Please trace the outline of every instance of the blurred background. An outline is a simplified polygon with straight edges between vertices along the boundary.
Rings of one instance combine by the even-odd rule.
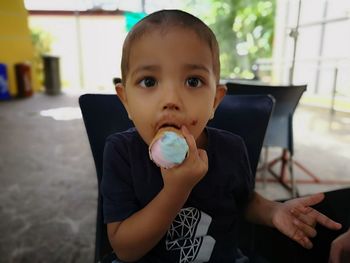
[[[350,2],[346,0],[176,0],[169,1],[149,0],[0,0],[0,241],[0,262],[93,262],[97,193],[97,183],[94,165],[78,104],[78,96],[85,93],[114,93],[113,78],[120,77],[120,65],[122,45],[126,34],[135,23],[151,12],[162,9],[182,9],[199,17],[215,32],[220,46],[221,76],[223,82],[233,80],[258,82],[272,84],[307,84],[307,90],[302,97],[294,116],[295,158],[300,160],[325,183],[298,184],[300,194],[305,194],[336,189],[350,186]],[[277,183],[270,182],[263,187],[258,180],[256,189],[266,196],[274,199],[290,197],[290,193]],[[276,155],[279,149],[272,149],[272,155]]]
[[[201,18],[210,26],[217,36],[221,48],[222,78],[258,79],[270,83],[308,83],[308,90],[303,99],[311,103],[349,110],[348,105],[350,94],[348,86],[349,81],[350,51],[349,17],[350,3],[345,0],[322,1],[316,0],[301,1],[297,0],[226,0],[222,1],[208,0],[199,1],[193,0],[175,0],[171,1],[149,0],[124,1],[120,0],[82,0],[42,1],[38,0],[10,1],[2,0],[1,17],[2,22],[1,61],[7,65],[9,84],[9,92],[13,97],[18,91],[15,81],[14,63],[30,63],[34,91],[44,91],[43,56],[51,56],[59,58],[60,87],[65,90],[98,90],[105,91],[111,89],[111,77],[120,77],[120,60],[122,43],[128,30],[141,18],[148,13],[165,8],[177,8],[185,10]]]
[[[264,1],[252,0],[230,0],[220,1],[210,0],[136,1],[98,0],[53,1],[25,0],[23,9],[17,9],[18,14],[21,10],[23,24],[18,24],[18,34],[8,27],[2,38],[8,42],[2,44],[2,51],[6,51],[6,45],[11,45],[12,49],[19,45],[23,46],[27,43],[28,56],[21,58],[17,52],[18,60],[31,62],[35,90],[43,90],[43,70],[42,55],[58,56],[62,89],[106,90],[110,88],[111,76],[121,76],[119,67],[121,47],[126,34],[133,24],[146,14],[162,8],[178,8],[191,12],[205,21],[216,34],[221,48],[222,78],[258,79],[272,83],[308,83],[307,95],[314,95],[311,102],[318,104],[327,103],[334,107],[346,107],[345,102],[349,101],[348,75],[350,56],[348,47],[350,43],[349,24],[349,2],[345,0],[322,1],[316,0],[301,1],[295,0],[268,0]],[[1,15],[4,27],[14,21],[15,10],[7,12],[4,8]],[[16,93],[10,61],[9,65],[10,94]],[[29,27],[31,41],[24,36]],[[7,49],[6,56],[2,59],[6,64],[6,57],[13,56]],[[17,1],[1,1],[8,2],[8,8]]]

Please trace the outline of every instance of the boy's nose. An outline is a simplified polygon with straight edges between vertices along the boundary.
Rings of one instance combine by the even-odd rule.
[[[163,110],[179,110],[181,107],[181,97],[179,93],[180,92],[179,87],[171,86],[169,86],[163,89],[162,100],[163,105],[162,106]]]
[[[163,110],[179,110],[179,106],[173,103],[169,103],[171,102],[167,103],[163,106]]]

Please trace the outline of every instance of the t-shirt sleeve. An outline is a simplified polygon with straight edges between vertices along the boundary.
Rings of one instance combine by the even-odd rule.
[[[122,141],[122,138],[114,137],[111,139],[107,139],[104,150],[103,163],[103,174],[101,184],[101,189],[103,204],[103,212],[104,222],[107,223],[122,221],[138,210],[138,203],[134,192],[132,176],[131,175],[130,161],[128,159],[128,152],[126,143]]]

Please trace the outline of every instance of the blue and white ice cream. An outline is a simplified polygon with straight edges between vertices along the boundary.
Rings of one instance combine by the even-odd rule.
[[[155,137],[151,143],[149,148],[149,152],[151,160],[156,163],[157,166],[162,167],[168,169],[180,164],[184,161],[187,155],[189,147],[185,139],[179,130],[169,127],[171,128],[165,128],[160,130]]]

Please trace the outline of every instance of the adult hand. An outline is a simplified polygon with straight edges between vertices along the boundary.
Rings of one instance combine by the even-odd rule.
[[[333,241],[331,245],[329,263],[346,263],[350,262],[350,228],[348,231],[338,237]]]

